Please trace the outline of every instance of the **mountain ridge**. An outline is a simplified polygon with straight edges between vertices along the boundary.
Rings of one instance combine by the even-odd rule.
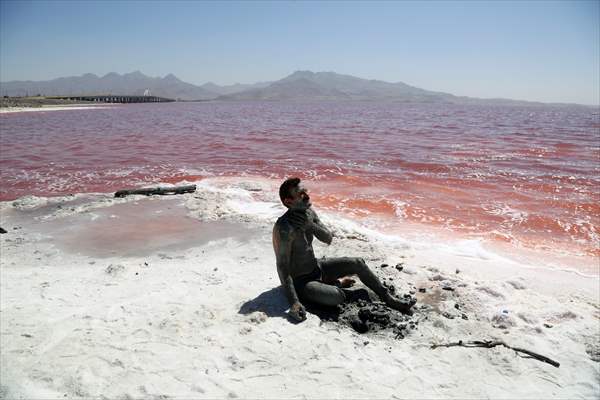
[[[450,94],[430,91],[405,84],[401,82],[391,83],[378,80],[372,80],[360,78],[350,75],[345,75],[332,72],[315,72],[304,70],[298,70],[264,88],[244,91],[228,95],[220,96],[218,100],[326,100],[349,101],[391,101],[414,102],[435,102],[448,101],[457,97]]]
[[[92,95],[101,94],[124,95],[143,95],[147,89],[152,95],[181,100],[207,100],[217,98],[221,93],[216,93],[178,79],[174,74],[168,74],[163,77],[150,77],[138,71],[122,74],[110,72],[101,77],[91,73],[87,73],[79,76],[61,77],[46,81],[22,81],[0,82],[0,95],[13,97],[39,94],[47,96]]]
[[[221,101],[351,101],[376,101],[432,103],[534,105],[539,104],[565,105],[565,103],[546,103],[497,98],[489,99],[482,99],[428,90],[409,85],[403,82],[390,82],[374,79],[365,79],[350,75],[339,74],[331,71],[317,72],[306,70],[298,70],[279,80],[246,84],[237,83],[223,86],[208,82],[202,85],[196,85],[182,81],[171,72],[163,77],[150,77],[137,70],[122,75],[115,72],[110,72],[101,77],[92,73],[86,73],[80,76],[62,77],[46,81],[20,81],[0,82],[0,95],[12,97],[34,96],[38,94],[45,96],[60,96],[102,94],[125,95],[143,95],[148,88],[152,95],[186,101],[216,100]]]

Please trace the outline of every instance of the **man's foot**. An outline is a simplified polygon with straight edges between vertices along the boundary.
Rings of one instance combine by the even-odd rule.
[[[412,297],[408,296],[398,299],[388,294],[381,299],[386,303],[387,306],[400,312],[404,314],[412,315],[412,311],[411,309],[416,303],[416,299]]]

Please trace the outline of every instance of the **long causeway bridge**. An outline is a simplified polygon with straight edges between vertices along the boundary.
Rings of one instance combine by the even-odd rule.
[[[53,99],[81,101],[92,102],[115,103],[144,103],[167,102],[173,102],[176,100],[172,99],[154,96],[116,95],[90,95],[86,96],[52,96],[46,98]]]

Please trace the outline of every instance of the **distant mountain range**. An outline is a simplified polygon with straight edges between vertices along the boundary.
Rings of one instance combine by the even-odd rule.
[[[411,86],[404,83],[392,83],[376,80],[370,80],[329,72],[296,71],[292,74],[263,88],[252,88],[236,93],[220,96],[224,100],[294,100],[298,99],[321,100],[353,100],[372,101],[376,100],[387,101],[431,102],[448,101],[455,97],[449,94],[429,91]]]
[[[0,96],[54,96],[107,94],[120,95],[143,95],[148,89],[151,95],[186,101],[214,100],[227,101],[245,100],[282,101],[309,101],[313,100],[332,101],[381,101],[404,102],[448,103],[535,104],[530,102],[502,99],[480,99],[456,96],[446,93],[430,91],[411,86],[401,82],[391,83],[378,80],[371,80],[329,72],[297,71],[286,77],[274,82],[261,82],[253,84],[237,84],[224,86],[208,83],[199,86],[184,82],[172,74],[162,77],[149,77],[138,71],[121,75],[113,72],[101,77],[89,73],[81,76],[59,78],[47,81],[13,81],[0,83]]]
[[[47,81],[14,81],[0,83],[0,96],[34,96],[40,94],[44,96],[114,94],[115,95],[143,95],[147,89],[152,95],[185,100],[203,100],[215,98],[222,94],[180,80],[171,73],[163,78],[155,78],[147,76],[138,71],[121,75],[112,72],[100,77],[90,73],[80,76],[59,78]]]

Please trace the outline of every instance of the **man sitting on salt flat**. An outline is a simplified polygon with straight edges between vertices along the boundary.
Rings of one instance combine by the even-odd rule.
[[[290,178],[283,182],[279,190],[280,200],[289,210],[276,221],[273,231],[273,244],[276,256],[277,268],[280,280],[290,303],[290,316],[298,321],[306,320],[306,311],[300,300],[333,307],[346,301],[346,292],[341,288],[348,280],[339,280],[347,276],[356,274],[363,283],[374,292],[390,307],[407,314],[417,300],[404,298],[399,299],[392,296],[362,258],[348,258],[350,257],[316,259],[312,245],[313,237],[327,244],[331,243],[333,235],[323,224],[311,206],[310,198],[306,189],[300,182],[300,178]]]

